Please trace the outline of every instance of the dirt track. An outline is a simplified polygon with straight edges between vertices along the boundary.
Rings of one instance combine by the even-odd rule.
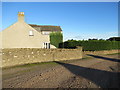
[[[87,58],[82,60],[77,60],[58,62],[56,60],[56,62],[45,64],[39,64],[31,66],[15,67],[16,68],[3,69],[3,88],[118,88],[120,86],[119,84],[119,80],[120,80],[118,76],[120,71],[118,67],[119,66],[118,63],[120,63],[120,60],[118,59],[118,55],[112,55],[100,56],[90,55],[91,58]]]

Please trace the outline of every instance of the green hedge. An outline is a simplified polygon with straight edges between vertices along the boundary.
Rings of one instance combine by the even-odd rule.
[[[56,47],[58,48],[59,47],[59,43],[62,43],[63,41],[63,34],[60,32],[53,32],[51,33],[50,34],[50,43]]]
[[[59,46],[61,48],[76,48],[76,46],[82,46],[84,51],[92,51],[105,50],[119,49],[120,49],[119,45],[120,47],[120,41],[112,41],[98,40],[92,40],[88,41],[90,40],[82,41],[77,41],[73,40],[71,41],[67,41],[63,43],[60,43]]]

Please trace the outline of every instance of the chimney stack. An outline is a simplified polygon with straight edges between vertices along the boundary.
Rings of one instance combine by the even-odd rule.
[[[24,12],[18,12],[18,21],[24,21]]]

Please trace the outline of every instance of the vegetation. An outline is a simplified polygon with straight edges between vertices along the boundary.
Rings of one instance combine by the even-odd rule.
[[[112,37],[106,40],[115,41],[120,41],[120,37]]]
[[[77,40],[79,41],[75,40],[70,40],[63,42],[65,43],[60,43],[59,47],[62,48],[76,48],[76,46],[82,46],[84,51],[94,51],[105,50],[120,49],[119,44],[120,46],[120,41],[110,41],[99,39],[101,40],[92,39],[94,40],[88,39],[90,40]]]
[[[56,47],[58,48],[60,43],[64,42],[63,41],[63,34],[60,32],[54,32],[50,33],[50,43]]]

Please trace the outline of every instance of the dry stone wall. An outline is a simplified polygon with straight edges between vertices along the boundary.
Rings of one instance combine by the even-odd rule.
[[[87,54],[98,55],[107,54],[120,53],[120,50],[112,50],[96,51],[86,51],[82,52],[82,47],[77,48],[79,49],[48,49],[32,48],[20,48],[8,49],[4,49],[0,50],[0,59],[2,56],[2,60],[1,59],[0,61],[2,61],[2,66],[2,67],[6,67],[20,65],[31,63],[45,62],[54,61],[70,60],[77,59],[81,59],[82,57],[86,57]]]
[[[120,53],[120,50],[104,50],[102,51],[84,51],[83,53],[83,57],[86,57],[87,54],[96,55],[102,55],[109,54]]]
[[[2,52],[2,67],[7,67],[12,66],[25,64],[32,63],[44,62],[55,61],[67,60],[76,59],[81,59],[82,57],[82,49],[78,48],[80,49],[45,49],[29,48],[15,48],[13,49],[3,49]]]

